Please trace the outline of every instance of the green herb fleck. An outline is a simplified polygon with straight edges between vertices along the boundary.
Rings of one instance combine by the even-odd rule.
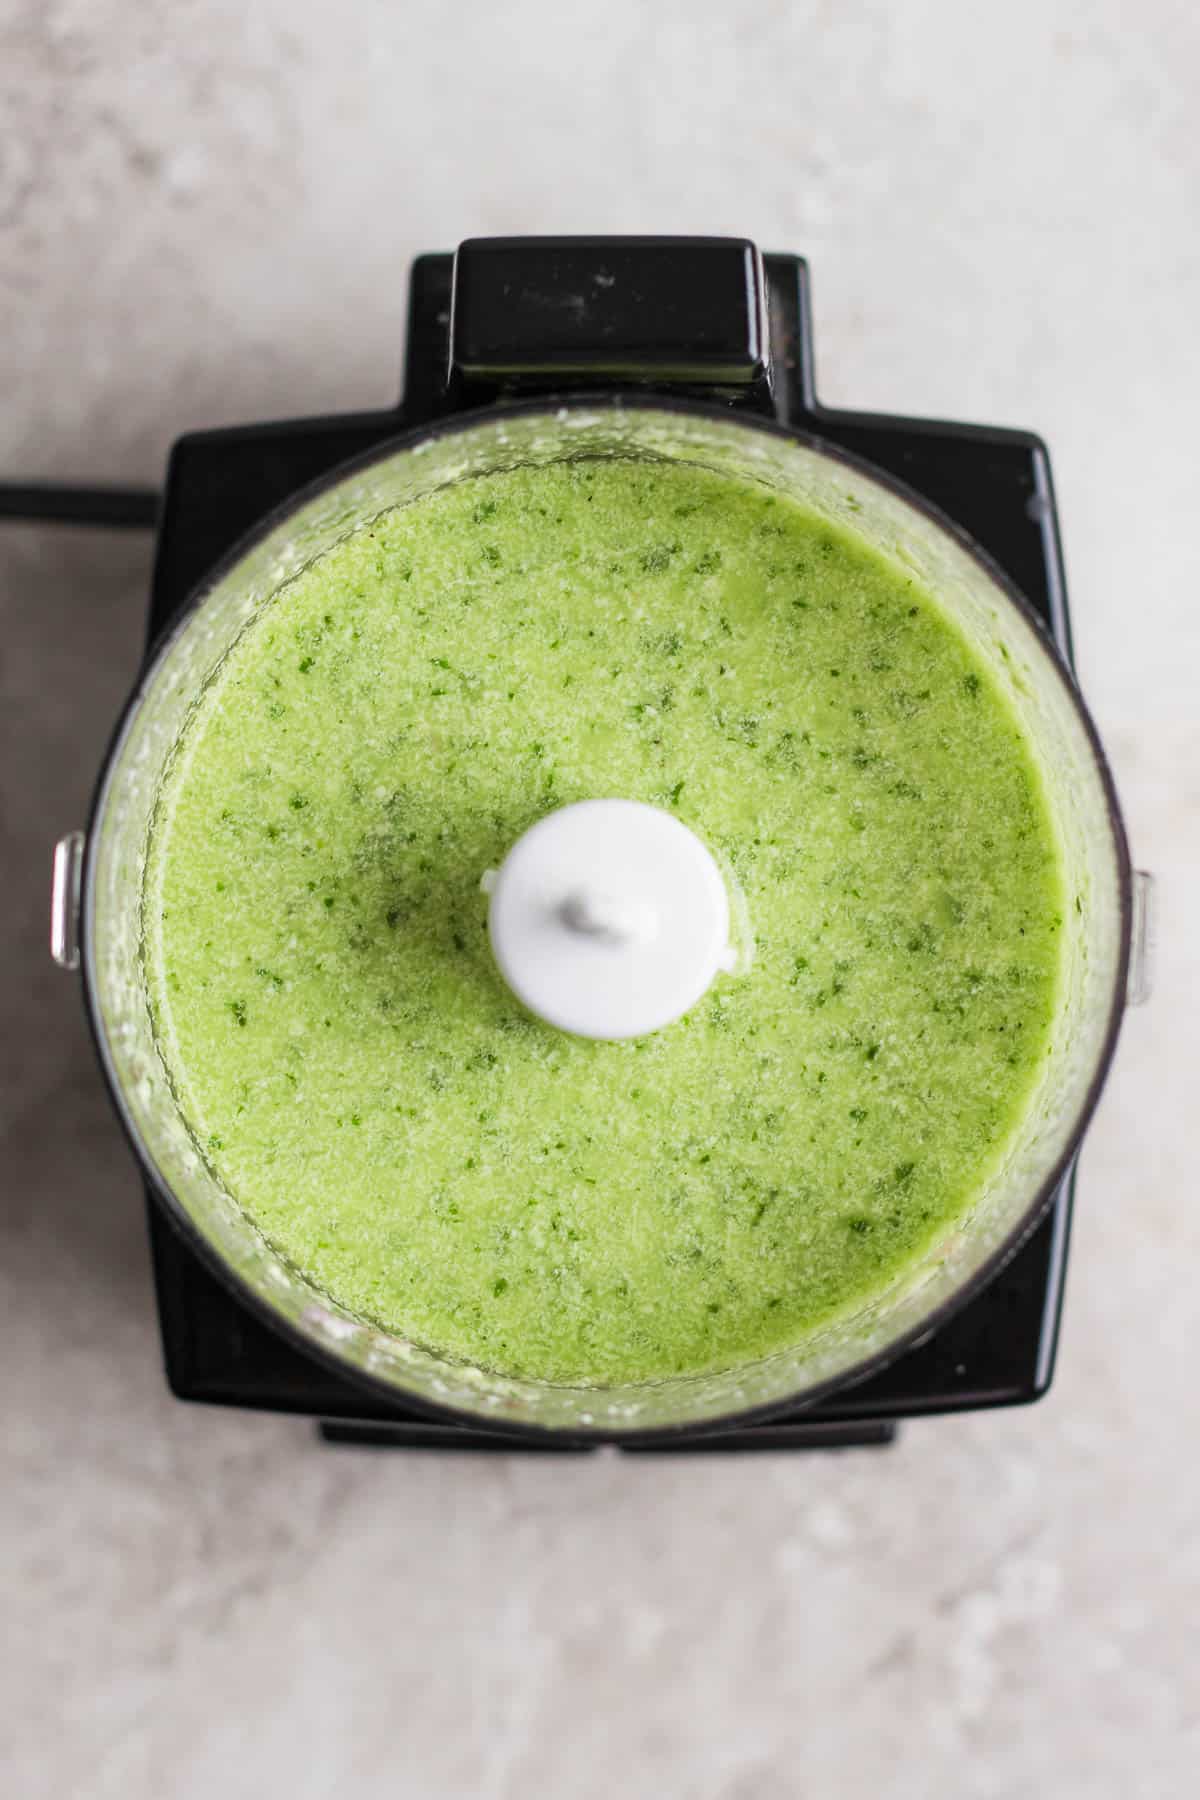
[[[679,542],[669,544],[661,543],[648,547],[639,555],[639,561],[642,571],[648,574],[663,573],[669,566],[672,558],[681,547]]]

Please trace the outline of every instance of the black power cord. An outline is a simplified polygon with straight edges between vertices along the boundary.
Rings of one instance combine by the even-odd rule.
[[[156,490],[133,488],[93,488],[44,483],[32,484],[0,483],[0,520],[49,523],[106,528],[152,530],[157,526],[161,495]]]

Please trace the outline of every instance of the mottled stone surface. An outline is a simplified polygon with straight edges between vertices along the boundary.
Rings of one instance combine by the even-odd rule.
[[[881,1794],[891,1800],[1186,1800],[1200,1767],[1200,1480],[1193,1354],[1200,1322],[1195,1104],[1200,874],[1196,476],[1200,24],[1184,4],[1018,0],[1005,7],[678,4],[401,6],[9,0],[0,23],[0,473],[157,481],[170,438],[185,426],[385,401],[395,384],[409,256],[479,230],[735,230],[814,259],[823,393],[830,401],[1039,426],[1054,447],[1085,687],[1113,753],[1139,858],[1162,878],[1158,996],[1129,1026],[1085,1159],[1058,1383],[1039,1409],[910,1427],[891,1453],[727,1461],[522,1460],[320,1451],[304,1424],[181,1408],[162,1389],[138,1188],[95,1075],[73,985],[44,955],[48,843],[78,820],[112,715],[136,662],[150,551],[141,540],[0,526],[3,928],[0,976],[5,1415],[0,1521],[6,1568],[0,1787],[17,1800],[374,1796],[714,1800]]]

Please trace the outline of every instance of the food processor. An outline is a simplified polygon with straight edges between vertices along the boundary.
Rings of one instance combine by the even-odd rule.
[[[469,239],[455,253],[420,256],[412,269],[403,401],[393,410],[187,434],[173,447],[163,497],[25,491],[7,512],[153,526],[158,534],[147,658],[103,764],[87,829],[64,838],[55,851],[51,949],[61,965],[79,970],[101,1067],[145,1178],[167,1377],[180,1398],[311,1414],[331,1441],[561,1450],[810,1447],[888,1441],[901,1417],[1032,1400],[1048,1388],[1053,1370],[1078,1147],[1110,1065],[1125,1004],[1144,997],[1149,879],[1131,871],[1113,781],[1072,675],[1066,596],[1047,450],[1033,433],[828,410],[816,401],[807,267],[799,257],[761,253],[747,240],[688,238]],[[1061,1012],[1037,1091],[1002,1161],[957,1228],[862,1309],[795,1345],[739,1367],[611,1389],[523,1380],[450,1360],[349,1313],[283,1259],[225,1190],[189,1131],[156,1046],[142,973],[142,882],[149,825],[168,759],[197,697],[249,619],[300,569],[375,516],[447,486],[518,465],[615,456],[689,463],[793,497],[910,571],[956,622],[1009,701],[1040,770],[1064,855],[1068,908]],[[617,929],[580,900],[580,929]]]

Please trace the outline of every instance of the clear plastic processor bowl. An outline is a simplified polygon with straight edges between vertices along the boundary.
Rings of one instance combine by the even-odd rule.
[[[80,945],[88,1007],[108,1081],[135,1149],[174,1220],[217,1273],[292,1340],[399,1405],[434,1408],[491,1428],[603,1437],[713,1429],[750,1414],[803,1404],[864,1376],[932,1329],[990,1277],[1036,1225],[1075,1153],[1109,1067],[1125,999],[1134,901],[1124,833],[1104,754],[1072,678],[1036,619],[1006,579],[948,520],[882,474],[818,441],[714,406],[613,396],[598,401],[492,409],[404,436],[319,483],[265,523],[213,572],[149,663],[123,717],[100,780],[84,851]],[[150,822],[168,759],[197,698],[248,621],[296,571],[386,510],[411,504],[434,490],[513,466],[587,457],[633,457],[693,463],[781,492],[856,533],[917,578],[966,635],[1010,701],[1042,774],[1074,904],[1066,910],[1062,1003],[1037,1090],[1005,1156],[956,1228],[869,1305],[783,1351],[722,1371],[615,1388],[556,1385],[512,1378],[447,1359],[342,1311],[267,1243],[206,1162],[177,1104],[155,1042],[142,976],[142,880]]]

